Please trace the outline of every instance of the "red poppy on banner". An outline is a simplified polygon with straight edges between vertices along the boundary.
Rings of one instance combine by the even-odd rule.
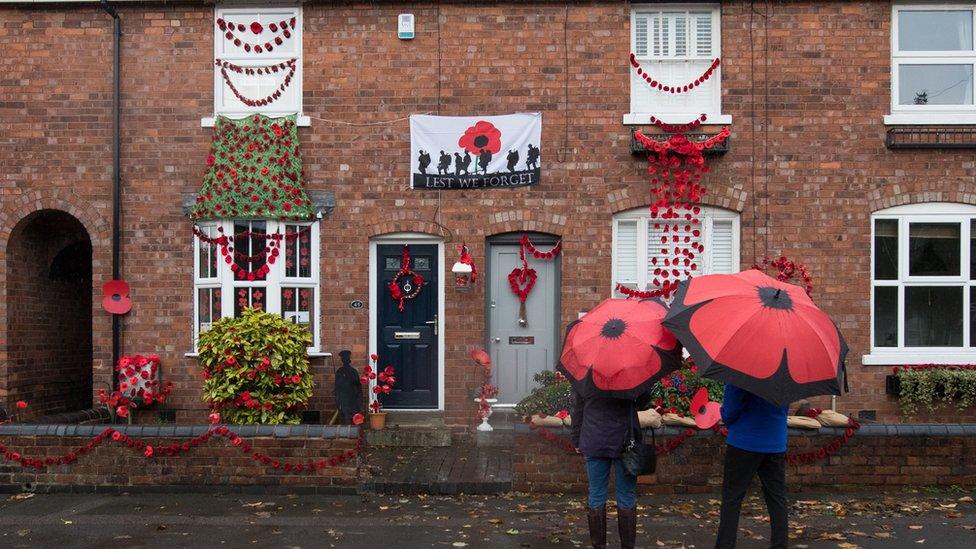
[[[499,153],[501,147],[501,133],[492,123],[485,121],[478,121],[475,125],[468,128],[458,141],[458,146],[471,153],[476,154],[485,149],[493,154]]]

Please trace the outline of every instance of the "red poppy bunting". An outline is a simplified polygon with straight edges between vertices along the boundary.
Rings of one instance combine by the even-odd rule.
[[[681,363],[680,347],[675,337],[661,324],[668,310],[662,301],[654,299],[638,300],[610,299],[603,302],[568,327],[561,357],[557,369],[565,374],[583,396],[600,395],[621,398],[635,398],[650,390],[651,386],[661,378],[679,368]]]
[[[249,53],[252,52],[257,53],[272,52],[276,46],[281,46],[285,40],[290,39],[292,35],[291,30],[296,29],[296,17],[289,20],[282,20],[276,23],[269,23],[267,27],[256,21],[252,22],[248,25],[226,21],[220,17],[216,21],[217,27],[223,32],[226,39],[237,47]],[[259,37],[266,29],[277,36],[263,43],[249,41],[239,38],[249,31]],[[280,36],[276,35],[280,32]]]
[[[817,307],[802,288],[776,280],[755,269],[732,275],[708,275],[681,282],[664,324],[676,334],[701,369],[704,376],[734,384],[777,405],[784,405],[804,397],[840,393],[847,346],[837,327],[826,314]]]
[[[643,79],[650,87],[666,93],[685,93],[693,90],[707,81],[718,68],[721,62],[719,58],[715,58],[710,65],[700,76],[685,84],[671,85],[665,83],[657,80],[645,71],[637,59],[635,54],[631,53],[630,58],[630,62],[637,75]]]
[[[219,67],[224,81],[238,100],[251,107],[269,105],[281,97],[290,84],[296,72],[296,59],[290,59],[281,63],[259,67],[244,67],[223,60],[217,59],[214,64]],[[228,71],[243,75],[267,75],[284,72],[283,80],[276,90],[262,98],[256,99],[247,97],[242,94],[232,81]]]

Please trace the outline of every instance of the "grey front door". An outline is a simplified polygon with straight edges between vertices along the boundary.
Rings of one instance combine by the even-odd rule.
[[[511,290],[507,275],[522,263],[519,258],[519,245],[515,243],[489,241],[489,267],[488,320],[489,348],[493,365],[494,384],[499,388],[498,405],[513,405],[528,395],[536,385],[532,377],[540,371],[553,370],[558,359],[557,329],[559,300],[559,256],[551,260],[537,260],[528,255],[529,267],[537,271],[537,279],[526,301],[527,324],[523,327],[519,323],[519,299]],[[551,244],[543,238],[533,238],[532,243],[547,250]]]

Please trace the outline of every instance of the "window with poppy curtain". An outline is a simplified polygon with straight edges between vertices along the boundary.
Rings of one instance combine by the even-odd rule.
[[[872,224],[872,339],[871,354],[864,357],[864,364],[972,363],[976,357],[976,242],[976,206],[945,203],[929,203],[895,207],[874,213]]]
[[[945,4],[911,4],[896,5],[892,8],[891,91],[891,115],[885,119],[888,124],[955,124],[976,122],[976,103],[973,98],[976,85],[976,43],[974,33],[976,26],[976,3],[950,3]]]
[[[258,112],[273,117],[302,113],[302,84],[303,58],[302,35],[302,6],[216,7],[214,14],[214,114],[237,118]]]
[[[625,297],[614,289],[618,283],[628,288],[645,291],[655,289],[653,259],[658,257],[658,265],[663,264],[660,241],[664,233],[662,229],[654,227],[655,223],[651,218],[647,207],[617,213],[613,219],[613,254],[612,261],[613,283],[612,297]],[[702,229],[699,240],[706,248],[700,266],[703,274],[736,272],[740,271],[739,248],[739,216],[738,212],[709,207],[702,207],[700,217]]]
[[[313,338],[312,352],[320,348],[319,328],[316,321],[319,298],[319,246],[318,223],[254,220],[200,221],[196,227],[206,238],[195,238],[195,259],[194,348],[200,335],[220,318],[238,316],[248,307],[274,312],[295,323],[307,327]],[[208,242],[222,235],[233,235],[233,243],[224,254],[219,244]]]
[[[701,76],[720,55],[720,9],[718,5],[696,4],[690,8],[681,5],[653,4],[633,8],[631,19],[631,50],[645,71],[655,79],[667,85],[680,86],[692,82]],[[624,124],[647,124],[651,115],[670,123],[687,123],[706,113],[708,123],[731,123],[731,118],[721,114],[721,65],[710,78],[688,93],[672,93],[652,88],[631,69],[631,112],[624,117]]]

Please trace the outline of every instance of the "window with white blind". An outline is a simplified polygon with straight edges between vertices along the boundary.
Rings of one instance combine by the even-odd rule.
[[[615,290],[618,283],[629,288],[645,291],[655,289],[653,285],[655,264],[653,260],[657,258],[657,265],[662,265],[664,256],[661,252],[661,237],[665,235],[663,229],[655,228],[655,223],[646,207],[617,213],[613,219],[612,269],[613,277],[613,297],[624,297]],[[739,216],[737,212],[710,207],[702,207],[700,215],[701,227],[699,241],[706,248],[698,263],[701,274],[739,272]]]
[[[214,113],[236,118],[255,113],[276,117],[302,113],[302,79],[303,62],[302,29],[302,6],[274,6],[218,7],[214,10]],[[300,116],[299,125],[306,119]]]
[[[318,223],[253,220],[225,220],[198,223],[197,228],[202,237],[194,237],[194,321],[193,339],[195,348],[200,334],[221,318],[239,316],[245,308],[255,308],[279,314],[285,318],[308,329],[314,338],[310,352],[316,352],[320,347],[319,312],[319,244]],[[234,237],[224,250],[215,240],[225,235]]]
[[[863,358],[863,364],[895,365],[928,363],[965,364],[976,362],[976,206],[950,203],[923,203],[890,208],[873,214],[872,292],[871,296],[872,326],[871,354]]]
[[[720,10],[718,5],[700,4],[684,5],[654,4],[635,8],[632,12],[631,25],[631,50],[646,72],[665,85],[681,86],[692,82],[703,74],[720,55]],[[710,123],[731,123],[731,118],[721,114],[721,65],[712,76],[701,85],[686,93],[672,93],[653,88],[631,69],[631,112],[625,116],[624,123],[647,124],[651,115],[670,123],[687,123],[705,113]]]

